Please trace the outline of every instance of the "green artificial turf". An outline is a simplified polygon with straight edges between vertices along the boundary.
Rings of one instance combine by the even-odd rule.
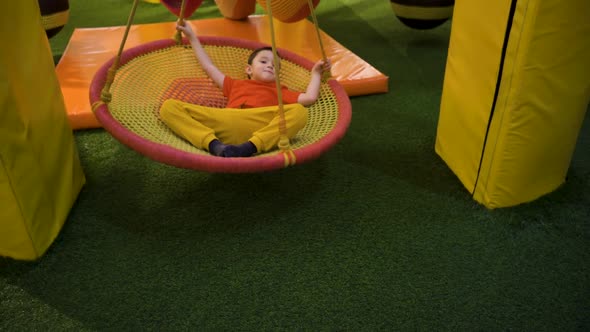
[[[473,201],[458,179],[433,151],[451,22],[430,31],[410,30],[397,21],[387,1],[323,0],[317,10],[320,27],[346,47],[390,77],[390,93],[352,98],[353,120],[344,140],[316,161],[280,171],[256,174],[212,174],[179,169],[153,162],[120,144],[101,129],[78,131],[74,134],[87,181],[61,232],[46,254],[35,263],[0,259],[0,331],[65,330],[453,330],[580,331],[590,329],[590,120],[587,115],[565,185],[534,202],[507,209],[489,210]],[[125,25],[131,0],[71,0],[71,18],[65,29],[50,42],[55,56],[59,57],[75,27]],[[135,23],[171,21],[175,18],[160,6],[141,3]],[[212,0],[206,1],[193,18],[220,16]]]

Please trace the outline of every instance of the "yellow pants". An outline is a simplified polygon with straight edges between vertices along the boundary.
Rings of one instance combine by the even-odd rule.
[[[201,106],[172,99],[168,99],[163,104],[160,110],[160,118],[166,124],[177,134],[188,141],[196,147],[207,151],[209,144],[213,139],[218,139],[225,144],[239,144],[251,141],[256,147],[258,152],[266,152],[276,147],[280,138],[278,106],[243,109],[227,108],[216,108]],[[306,125],[308,117],[308,110],[300,104],[289,104],[284,106],[287,138],[292,138]]]

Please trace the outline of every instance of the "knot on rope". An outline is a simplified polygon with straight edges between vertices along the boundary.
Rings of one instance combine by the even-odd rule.
[[[101,93],[101,98],[102,102],[107,103],[111,102],[112,96],[112,94],[108,91],[105,90],[107,89],[103,89]]]
[[[97,101],[93,103],[92,102],[91,109],[94,114],[98,108],[103,105],[104,105],[106,104],[102,101]]]
[[[282,151],[290,150],[291,149],[290,146],[289,138],[287,136],[283,135],[281,135],[278,144],[279,149]]]
[[[284,162],[284,167],[292,166],[296,164],[296,157],[293,151],[294,150],[289,149],[287,150],[283,150]]]

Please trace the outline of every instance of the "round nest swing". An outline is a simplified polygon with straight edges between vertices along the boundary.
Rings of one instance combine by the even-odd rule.
[[[90,88],[90,101],[97,120],[119,141],[154,160],[178,167],[213,172],[239,173],[268,171],[306,162],[317,158],[342,138],[351,122],[351,107],[349,98],[343,88],[333,79],[321,83],[319,99],[309,109],[308,124],[289,141],[284,135],[284,124],[278,126],[277,133],[287,141],[274,151],[259,154],[246,158],[226,158],[214,156],[203,150],[197,148],[171,131],[159,118],[159,109],[164,101],[171,98],[205,106],[223,108],[228,104],[222,92],[207,75],[198,62],[190,43],[177,32],[175,39],[156,41],[123,51],[124,46],[139,0],[135,0],[118,55],[103,65],[94,76]],[[202,45],[218,69],[226,75],[239,79],[246,79],[244,67],[251,52],[266,45],[257,42],[223,37],[199,37]],[[280,50],[281,62],[277,82],[297,91],[305,91],[310,78],[310,73],[313,63],[287,50]],[[200,6],[202,0],[161,0],[164,5],[180,19],[180,23]],[[312,16],[324,60],[326,58],[320,37],[312,0],[307,0],[309,12]],[[283,8],[288,2],[273,0],[265,3],[270,17],[272,17],[272,6]],[[270,22],[273,53],[276,49],[272,20]],[[279,104],[279,114],[284,120],[283,105]],[[299,0],[299,8],[306,1]]]
[[[226,158],[213,156],[206,151],[198,149],[171,131],[159,118],[160,105],[167,99],[172,98],[206,106],[224,108],[227,99],[201,68],[187,40],[178,45],[173,39],[156,41],[129,49],[121,53],[120,62],[110,89],[112,100],[105,104],[101,99],[101,92],[106,83],[109,69],[116,59],[111,59],[97,71],[90,85],[90,102],[97,118],[104,128],[115,138],[136,151],[156,161],[178,167],[210,172],[241,173],[268,171],[306,162],[315,159],[334,145],[343,137],[351,121],[351,103],[342,86],[332,79],[322,84],[317,102],[309,107],[309,119],[307,124],[290,142],[291,149],[287,151],[276,150],[246,158]],[[222,72],[234,78],[246,78],[243,68],[251,51],[264,45],[258,42],[222,37],[199,37],[207,53]],[[294,90],[304,91],[309,80],[312,62],[287,50],[280,49],[281,61],[280,79],[282,84]]]

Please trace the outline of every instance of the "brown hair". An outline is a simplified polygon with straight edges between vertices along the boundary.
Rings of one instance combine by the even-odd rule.
[[[251,65],[255,57],[262,51],[269,50],[267,51],[272,51],[272,47],[269,46],[263,47],[253,50],[248,59],[248,65]],[[280,59],[280,53],[279,55],[277,51],[277,55],[279,56]]]

